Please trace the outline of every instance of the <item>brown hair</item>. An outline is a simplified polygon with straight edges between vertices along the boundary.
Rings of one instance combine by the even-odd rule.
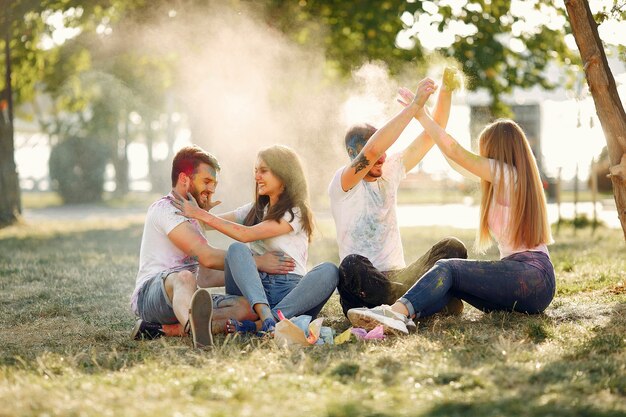
[[[220,166],[216,158],[211,154],[205,151],[197,145],[192,145],[184,147],[178,151],[173,160],[172,165],[171,179],[172,181],[172,187],[175,187],[180,173],[182,172],[191,177],[192,175],[196,173],[197,167],[202,163],[208,164],[217,171],[220,171]]]
[[[277,203],[269,208],[267,214],[263,217],[264,209],[269,203],[269,196],[258,195],[258,186],[255,190],[255,201],[250,211],[243,222],[244,225],[251,226],[265,220],[274,220],[279,222],[286,212],[290,213],[292,221],[294,217],[293,208],[297,207],[300,211],[302,226],[310,241],[313,230],[313,218],[309,202],[308,188],[302,164],[299,157],[291,148],[281,145],[275,145],[260,151],[257,156],[266,163],[270,170],[284,184],[284,190],[280,195]]]
[[[547,244],[552,242],[551,230],[547,217],[546,201],[537,165],[526,136],[518,124],[511,120],[505,119],[499,119],[485,127],[479,138],[480,156],[496,160],[496,165],[492,177],[494,181],[490,182],[481,179],[482,195],[480,209],[480,223],[476,245],[478,249],[486,249],[491,243],[488,225],[488,221],[491,203],[495,199],[499,201],[508,201],[510,206],[510,215],[507,226],[512,240],[512,244],[518,247],[532,248],[542,244]],[[517,175],[515,185],[505,190],[503,178],[505,174],[505,165],[514,169]],[[497,184],[493,184],[496,178],[500,179]]]

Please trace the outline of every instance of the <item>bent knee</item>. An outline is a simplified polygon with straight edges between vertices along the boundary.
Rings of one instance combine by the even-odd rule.
[[[317,266],[320,271],[321,275],[323,276],[325,280],[331,284],[336,287],[339,281],[339,268],[334,264],[330,262],[325,262]]]
[[[243,251],[249,251],[249,249],[247,245],[243,243],[239,242],[233,242],[229,247],[227,251],[229,253],[237,253]]]
[[[371,267],[371,261],[366,257],[361,255],[355,254],[349,254],[343,259],[338,267],[340,274],[348,274],[352,271],[356,271],[365,267]]]
[[[444,249],[446,253],[447,258],[454,258],[467,259],[467,249],[462,241],[455,237],[449,237],[442,239],[439,243]]]
[[[226,255],[226,258],[230,259],[236,256],[240,256],[250,252],[250,250],[246,244],[239,242],[234,242],[228,247]]]
[[[433,268],[437,268],[441,270],[450,271],[452,271],[452,263],[453,259],[441,259],[436,261]]]
[[[169,275],[166,279],[166,287],[168,286],[168,282],[173,288],[187,288],[195,290],[197,286],[195,274],[189,271],[185,270]]]
[[[341,269],[350,267],[356,263],[361,263],[364,257],[360,255],[356,254],[348,254],[340,263],[339,268]]]

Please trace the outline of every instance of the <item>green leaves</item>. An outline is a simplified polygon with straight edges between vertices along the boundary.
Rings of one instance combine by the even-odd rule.
[[[363,0],[344,2],[338,0],[286,2],[276,0],[266,2],[266,13],[269,23],[279,28],[298,43],[323,47],[330,65],[338,69],[345,76],[365,62],[379,60],[385,62],[392,73],[399,73],[407,63],[425,61],[434,52],[458,61],[469,81],[468,88],[472,90],[486,89],[493,98],[492,111],[501,116],[506,109],[501,100],[502,95],[510,92],[516,87],[526,88],[535,85],[550,89],[556,85],[545,76],[549,63],[576,63],[577,56],[566,47],[564,40],[565,31],[553,29],[546,23],[525,31],[519,29],[529,25],[519,10],[512,10],[511,0],[501,1],[469,0],[464,7],[440,6],[436,2],[374,1]],[[460,22],[466,29],[475,28],[472,34],[457,35],[451,45],[432,51],[425,50],[420,41],[425,34],[416,26],[413,30],[413,46],[408,49],[401,48],[396,41],[399,32],[408,28],[401,17],[406,13],[413,16],[413,22],[418,22],[421,16],[432,16],[439,32],[456,32]],[[544,14],[562,15],[563,11],[546,0],[539,0],[531,7]]]

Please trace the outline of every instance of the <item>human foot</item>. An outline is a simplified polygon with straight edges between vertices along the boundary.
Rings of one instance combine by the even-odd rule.
[[[265,318],[267,319],[263,320],[261,328],[259,332],[262,334],[266,334],[273,335],[273,334],[275,330],[276,323],[275,319],[271,318]]]
[[[228,319],[226,322],[226,332],[231,334],[234,333],[252,333],[257,331],[257,327],[255,321],[248,320],[238,321],[234,319]]]

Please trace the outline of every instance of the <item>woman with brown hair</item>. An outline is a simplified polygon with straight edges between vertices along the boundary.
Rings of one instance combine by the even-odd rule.
[[[231,212],[216,216],[198,207],[192,199],[181,199],[174,202],[184,216],[197,219],[237,241],[229,247],[225,260],[225,288],[227,294],[245,296],[260,319],[256,323],[231,320],[227,326],[230,332],[256,331],[271,332],[278,318],[278,309],[288,318],[303,314],[316,317],[338,284],[338,269],[334,264],[326,262],[316,266],[310,271],[306,271],[309,244],[313,230],[313,220],[309,202],[308,188],[300,158],[291,148],[280,145],[276,145],[259,151],[254,171],[256,185],[254,201]],[[258,271],[253,257],[267,252],[279,252],[285,267],[283,274],[270,274]]]
[[[467,150],[435,123],[423,109],[417,115],[418,120],[446,157],[481,179],[481,192],[480,221],[477,236],[477,249],[484,250],[490,245],[492,234],[498,244],[501,259],[497,261],[454,259],[441,259],[427,272],[392,306],[381,306],[370,309],[350,309],[347,315],[353,325],[368,329],[382,323],[390,333],[407,333],[416,327],[411,319],[419,317],[421,312],[440,301],[444,297],[457,297],[484,311],[514,311],[532,314],[542,312],[552,301],[555,291],[555,276],[547,247],[552,241],[550,226],[547,219],[546,202],[536,162],[524,132],[513,120],[501,119],[485,127],[479,138],[479,155]],[[408,89],[400,89],[401,103],[406,105],[414,96]]]

